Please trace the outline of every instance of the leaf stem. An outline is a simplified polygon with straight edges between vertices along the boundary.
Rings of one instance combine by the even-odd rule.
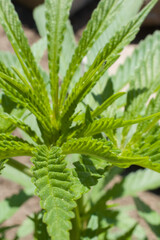
[[[6,164],[7,164],[12,167],[16,169],[21,172],[30,177],[34,177],[33,176],[29,168],[30,167],[28,167],[25,165],[21,163],[16,160],[9,158]]]
[[[77,204],[77,207],[75,209],[75,217],[72,221],[72,230],[70,232],[70,240],[79,240],[80,238],[81,222],[79,211],[79,207]]]

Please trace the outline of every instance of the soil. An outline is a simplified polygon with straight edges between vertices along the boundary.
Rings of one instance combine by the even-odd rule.
[[[5,222],[4,226],[15,224],[21,224],[21,223],[30,213],[38,211],[40,209],[39,204],[39,200],[37,197],[33,197],[33,198],[24,203],[23,205],[15,215],[11,218]],[[21,189],[22,188],[18,185],[14,183],[4,179],[0,176],[0,201],[6,198],[18,193]],[[150,192],[140,193],[140,198],[150,205],[154,210],[160,213],[160,197]],[[116,71],[117,67],[120,63],[123,63],[125,58],[132,53],[135,47],[135,45],[131,45],[127,47],[126,47],[122,53],[122,55],[120,59],[114,64],[110,71],[113,73]],[[33,26],[31,27],[24,25],[24,29],[27,36],[31,45],[39,39],[37,32]],[[10,51],[13,52],[12,48],[4,33],[3,29],[0,26],[0,50]],[[143,220],[134,212],[133,214],[132,212],[132,217],[136,218],[139,222],[141,225],[145,226],[147,233],[148,240],[155,240],[157,239],[155,235],[151,232],[149,228]],[[127,205],[132,203],[133,202],[132,198],[128,197],[120,200],[117,200],[117,202],[123,205]],[[16,229],[14,229],[9,231],[8,232],[7,236],[8,240],[14,239],[13,238],[14,234],[15,236]],[[47,64],[47,55],[46,53],[41,62],[42,66],[46,69],[48,69]],[[79,26],[82,27],[80,23],[77,23],[77,27],[74,22],[74,29],[76,30],[77,34],[77,40],[81,34],[81,29],[78,33]],[[25,238],[22,239],[25,240],[29,240],[33,237],[29,236]],[[23,157],[23,162],[29,163],[28,162],[28,158],[26,161]],[[96,0],[95,3],[96,5]],[[91,8],[90,11],[91,13]],[[87,17],[88,19],[88,14]]]

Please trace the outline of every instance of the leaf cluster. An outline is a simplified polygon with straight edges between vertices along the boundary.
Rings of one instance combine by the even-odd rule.
[[[159,87],[160,33],[156,32],[153,36],[148,36],[117,71],[116,75],[110,75],[108,69],[118,59],[123,48],[135,38],[143,21],[158,0],[152,0],[143,8],[139,11],[143,1],[133,3],[127,0],[101,0],[87,25],[78,44],[75,43],[72,28],[68,19],[72,0],[46,0],[44,5],[37,8],[34,13],[42,39],[30,47],[18,17],[10,0],[0,0],[0,21],[14,50],[15,54],[0,53],[0,76],[1,98],[0,117],[1,121],[0,128],[0,171],[7,165],[17,169],[32,178],[31,190],[23,183],[25,190],[19,193],[24,201],[33,195],[33,183],[40,200],[41,207],[44,211],[31,217],[26,224],[30,224],[31,228],[35,227],[35,239],[96,239],[129,239],[138,228],[135,223],[129,225],[128,230],[113,238],[110,229],[118,217],[122,220],[126,212],[122,210],[111,210],[106,204],[107,200],[128,195],[132,195],[139,191],[154,188],[158,183],[148,186],[144,184],[132,192],[127,185],[134,175],[130,175],[105,194],[101,188],[111,180],[119,168],[126,168],[132,165],[136,165],[160,172],[159,148],[160,138],[159,121],[160,115],[158,106],[160,97]],[[31,171],[26,167],[12,158],[17,156],[31,156],[33,165]],[[49,74],[43,70],[39,63],[47,47],[48,55]],[[141,215],[141,209],[146,208],[140,200],[135,199],[136,206]],[[16,128],[20,130],[25,140],[12,135]],[[144,170],[135,174],[138,182],[140,174],[145,177],[149,170]],[[39,28],[39,13],[44,18],[43,25]],[[8,207],[8,216],[12,215],[17,209]],[[84,200],[83,195],[89,192],[92,186],[94,191],[87,194],[88,203]],[[125,16],[126,6],[132,7],[130,14]],[[99,193],[99,198],[95,199],[95,193]],[[17,234],[18,239],[21,233]],[[121,18],[121,23],[117,17]]]

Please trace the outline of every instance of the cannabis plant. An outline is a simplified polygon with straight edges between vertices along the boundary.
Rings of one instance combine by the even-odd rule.
[[[119,68],[115,76],[111,76],[107,70],[118,59],[123,48],[133,40],[145,18],[158,0],[152,0],[138,13],[143,1],[132,2],[127,0],[101,0],[93,14],[84,31],[78,45],[74,42],[72,28],[68,20],[69,12],[73,0],[45,0],[45,23],[40,21],[44,14],[41,7],[42,14],[38,24],[42,39],[30,48],[17,15],[14,10],[10,0],[0,0],[0,21],[14,50],[15,54],[1,53],[0,70],[1,101],[0,148],[0,168],[11,166],[10,176],[14,175],[13,180],[18,182],[25,187],[25,193],[18,201],[18,206],[33,194],[33,183],[35,187],[35,194],[40,198],[41,212],[30,217],[35,224],[34,239],[54,239],[58,240],[77,239],[112,239],[109,234],[110,223],[108,219],[115,214],[106,207],[106,201],[124,195],[131,195],[130,191],[123,192],[123,182],[108,192],[101,191],[107,183],[120,169],[135,165],[154,170],[160,173],[159,155],[159,145],[160,133],[158,121],[160,117],[159,108],[160,93],[159,88],[159,73],[160,43],[160,34],[156,33],[153,37],[147,38],[134,53],[131,59],[127,60],[125,64]],[[39,63],[47,45],[48,51],[48,58],[49,74],[43,70]],[[18,156],[30,156],[32,164],[31,170],[25,165],[13,158]],[[113,239],[128,239],[137,226],[133,225],[122,237]],[[152,189],[159,185],[153,183],[149,186],[139,183],[139,190]],[[12,134],[15,128],[21,129],[22,139]],[[141,176],[153,176],[149,170],[141,170]],[[130,12],[125,15],[123,10],[130,6]],[[27,175],[27,181],[23,181],[22,173]],[[141,206],[140,200],[135,199],[137,206]],[[14,173],[15,169],[20,173]],[[1,222],[5,220],[3,215]],[[5,168],[2,174],[5,175]]]

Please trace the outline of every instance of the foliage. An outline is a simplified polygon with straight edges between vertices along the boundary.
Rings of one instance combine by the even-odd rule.
[[[9,178],[21,185],[23,189],[16,195],[6,199],[0,203],[1,214],[0,219],[0,224],[13,215],[23,203],[35,194],[40,198],[41,211],[29,217],[19,228],[15,239],[19,239],[34,231],[34,239],[66,239],[82,240],[95,239],[99,240],[108,239],[131,239],[132,235],[140,239],[146,239],[145,233],[135,220],[129,218],[128,213],[132,209],[109,205],[109,200],[127,196],[136,196],[139,191],[154,189],[159,186],[160,160],[159,100],[160,96],[159,87],[160,72],[158,67],[160,52],[160,33],[156,32],[153,36],[147,37],[117,71],[116,75],[109,75],[108,68],[118,59],[123,48],[135,38],[143,21],[158,0],[151,0],[144,8],[139,11],[143,1],[115,0],[101,0],[87,25],[77,46],[76,45],[71,24],[67,21],[72,0],[45,0],[45,4],[35,9],[34,16],[42,38],[30,48],[21,24],[10,0],[0,0],[0,21],[14,50],[15,54],[0,52],[0,87],[2,88],[0,114],[1,121],[0,128],[0,170],[5,178]],[[106,192],[103,188],[123,169],[132,165],[136,165],[147,168],[130,174]],[[139,213],[149,224],[157,236],[157,229],[152,222],[148,209],[139,199],[135,198],[135,202]],[[47,47],[48,53],[49,74],[44,71],[39,63]],[[33,164],[30,168],[16,160],[16,156],[30,156]],[[16,226],[0,227],[1,239],[5,239],[5,231]],[[17,137],[12,134],[17,127],[24,139]],[[133,11],[126,11],[128,6]],[[123,224],[128,224],[124,229]],[[41,21],[37,21],[41,15]],[[120,231],[114,231],[115,227]]]

